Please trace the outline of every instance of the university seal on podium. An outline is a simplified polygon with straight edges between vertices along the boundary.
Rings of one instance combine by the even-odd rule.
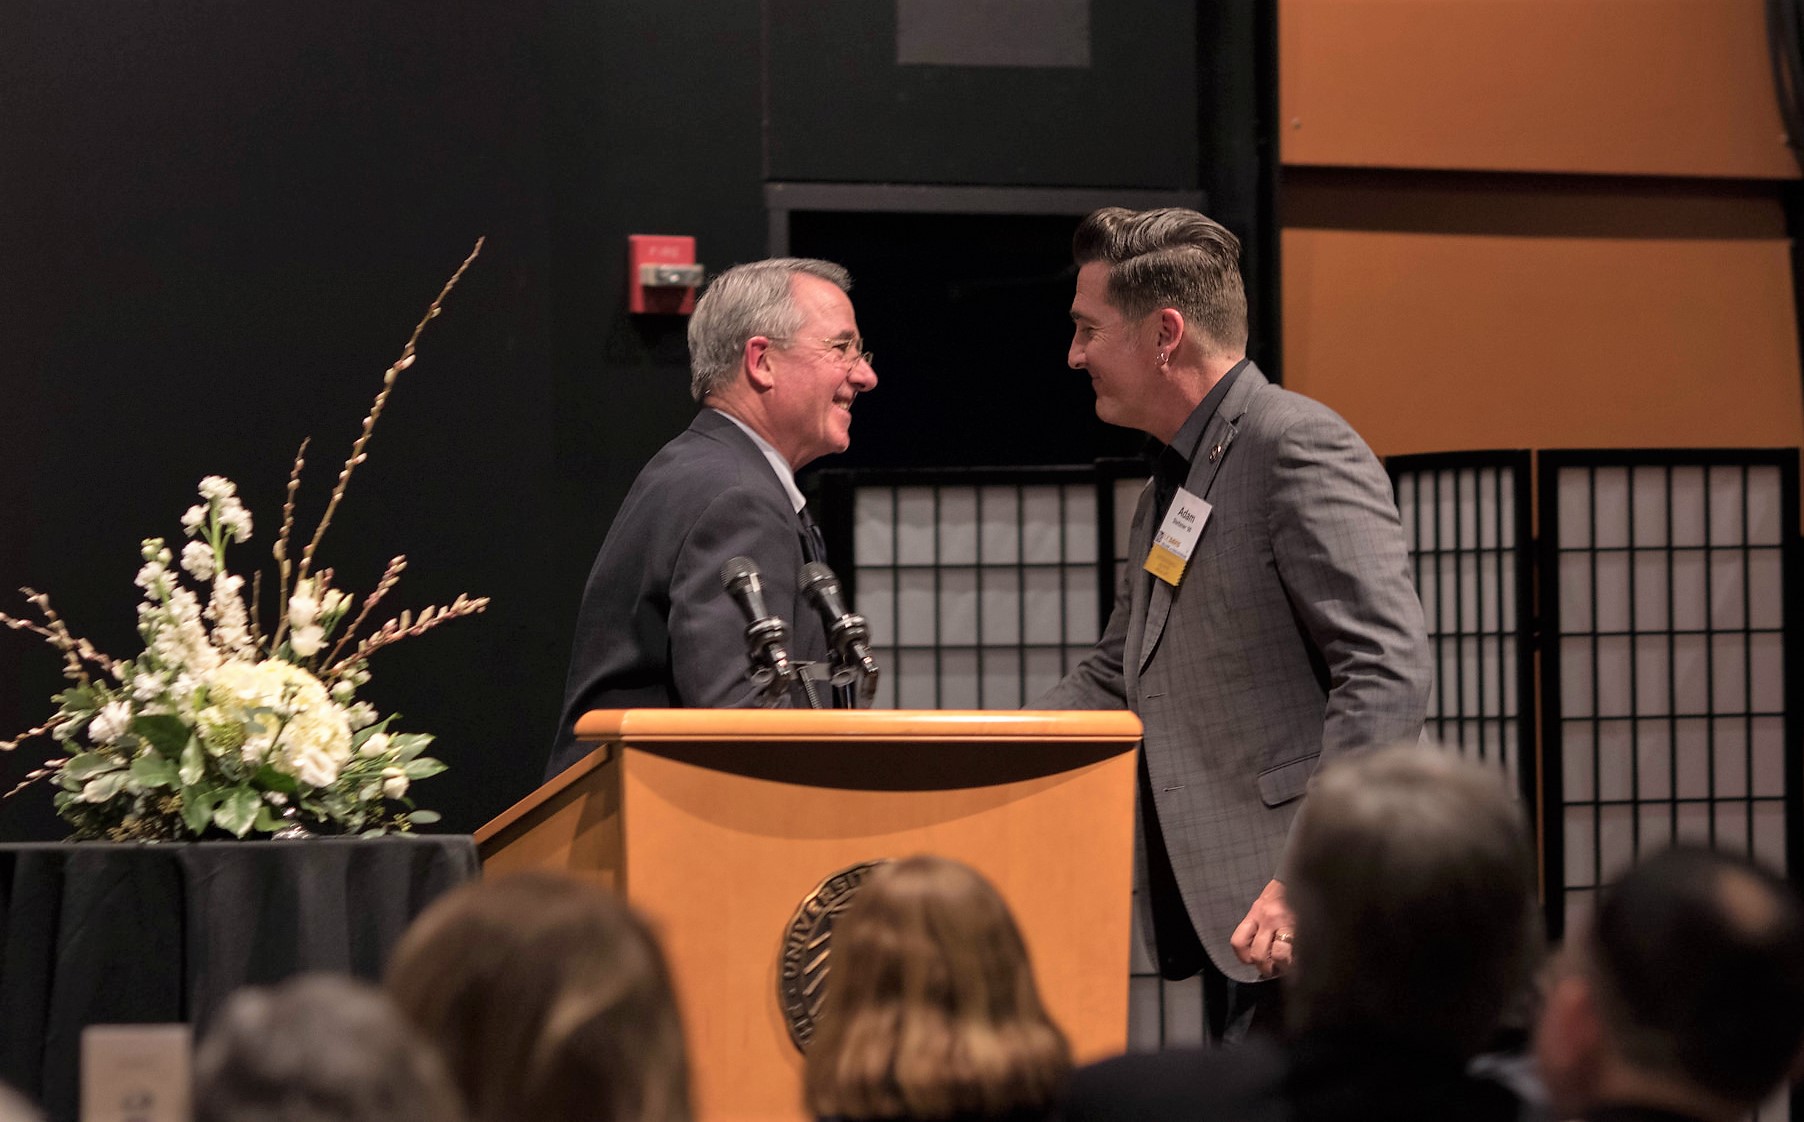
[[[881,859],[848,867],[828,876],[801,902],[784,932],[777,973],[777,996],[792,1041],[800,1051],[806,1051],[814,1033],[815,1021],[825,996],[833,921],[851,902],[864,878],[889,859]]]

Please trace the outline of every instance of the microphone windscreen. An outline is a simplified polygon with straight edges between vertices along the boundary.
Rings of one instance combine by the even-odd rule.
[[[743,556],[734,556],[724,563],[721,570],[721,578],[724,585],[731,587],[749,578],[756,578],[760,574],[757,566],[750,558]]]

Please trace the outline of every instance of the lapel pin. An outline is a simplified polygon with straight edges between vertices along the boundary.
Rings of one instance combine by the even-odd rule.
[[[1225,442],[1218,442],[1212,448],[1209,453],[1207,458],[1209,463],[1216,463],[1222,455],[1225,449]]]

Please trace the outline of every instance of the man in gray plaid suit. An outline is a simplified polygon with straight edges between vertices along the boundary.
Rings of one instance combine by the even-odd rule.
[[[1096,649],[1038,704],[1050,708],[1130,708],[1145,722],[1141,794],[1148,892],[1161,971],[1170,979],[1203,972],[1210,1035],[1233,1038],[1269,1018],[1277,986],[1261,985],[1308,948],[1283,899],[1284,854],[1292,821],[1316,766],[1340,752],[1418,738],[1425,718],[1431,666],[1421,607],[1410,578],[1399,518],[1387,476],[1373,454],[1344,420],[1321,404],[1273,386],[1244,355],[1248,330],[1237,237],[1197,211],[1106,208],[1087,217],[1073,238],[1077,275],[1069,365],[1089,374],[1102,420],[1147,432],[1165,446],[1134,514],[1125,569],[1109,624]]]

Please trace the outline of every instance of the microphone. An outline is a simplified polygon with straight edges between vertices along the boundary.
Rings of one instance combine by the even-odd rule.
[[[769,613],[764,602],[760,573],[754,562],[743,556],[736,556],[729,559],[721,568],[721,579],[727,592],[743,610],[749,622],[745,634],[749,658],[767,669],[778,679],[786,681],[794,675],[795,667],[784,645],[788,635],[787,625],[778,617]]]
[[[800,580],[803,593],[818,609],[826,626],[829,639],[842,665],[861,670],[868,676],[874,677],[879,670],[869,651],[869,627],[864,617],[848,610],[838,578],[825,563],[809,562],[801,569]]]

